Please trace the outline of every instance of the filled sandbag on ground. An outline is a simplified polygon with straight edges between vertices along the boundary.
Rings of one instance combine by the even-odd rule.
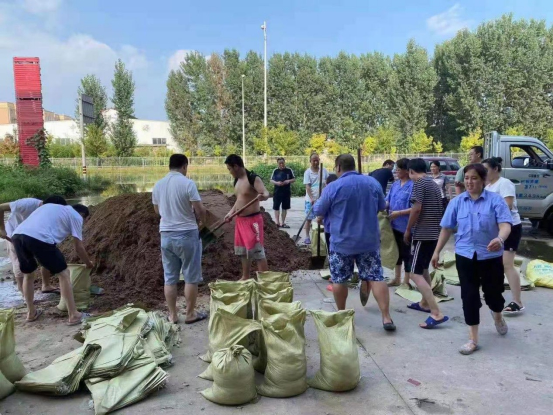
[[[212,387],[201,392],[204,397],[209,400],[216,403],[226,405],[240,405],[251,401],[256,397],[257,393],[255,383],[255,376],[253,367],[252,356],[243,346],[237,345],[222,349],[213,354],[211,368],[214,382]]]
[[[553,288],[553,264],[545,261],[539,260],[533,260],[528,263],[526,271],[526,275],[528,280],[538,287]]]
[[[68,264],[68,268],[70,273],[70,280],[73,291],[75,303],[78,310],[84,310],[89,307],[91,295],[90,291],[91,281],[90,275],[92,270],[81,264]],[[63,297],[61,298],[57,308],[62,311],[67,311],[67,306]]]
[[[0,371],[9,382],[13,383],[22,379],[27,372],[20,360],[15,352],[14,314],[16,310],[12,309],[4,309],[0,311]]]
[[[266,271],[264,272],[257,272],[257,282],[262,284],[276,282],[290,282],[290,274],[285,272],[271,271]]]
[[[306,380],[307,365],[306,360],[304,327],[306,316],[305,310],[301,309],[288,316],[281,314],[277,314],[267,319],[261,319],[263,337],[267,348],[267,364],[263,382],[257,389],[259,394],[267,397],[282,398],[295,396],[305,392],[308,386]]]
[[[252,305],[254,298],[254,287],[255,281],[251,279],[246,281],[232,281],[218,280],[209,284],[210,292],[212,297],[214,295],[227,304],[231,303],[223,298],[225,294],[231,295],[233,294],[246,292],[250,294],[250,299],[247,305],[247,318],[253,318],[253,309]]]
[[[310,311],[317,329],[320,351],[320,369],[313,378],[308,380],[309,387],[335,392],[342,392],[354,389],[360,381],[360,370],[357,344],[354,327],[354,310],[344,310],[339,312]]]
[[[278,314],[282,314],[289,318],[295,315],[297,311],[302,309],[301,302],[298,301],[289,303],[284,303],[267,300],[261,300],[259,303],[259,318],[264,319],[269,321],[271,316]],[[262,332],[256,332],[258,333],[256,350],[258,351],[258,356],[254,360],[254,369],[260,373],[264,373],[267,365],[267,353],[266,346]]]

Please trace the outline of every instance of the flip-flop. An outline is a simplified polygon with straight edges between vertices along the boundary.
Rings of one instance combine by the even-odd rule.
[[[362,281],[359,289],[360,293],[360,299],[362,306],[365,306],[367,304],[369,297],[370,294],[368,288],[367,288],[366,292],[363,288],[365,285],[365,283],[368,287],[369,283],[366,281]]]
[[[514,301],[510,303],[503,309],[502,314],[506,315],[507,316],[511,316],[519,314],[521,314],[524,312],[525,308],[524,306],[520,306],[515,302]],[[507,310],[508,307],[511,310]]]
[[[189,321],[185,321],[185,324],[193,324],[200,321],[207,319],[208,315],[208,313],[201,312],[197,312],[197,317],[193,320]]]
[[[65,324],[68,326],[75,326],[83,323],[89,318],[93,316],[89,313],[82,312],[81,315],[82,313],[81,319],[73,322],[69,322]]]
[[[178,318],[176,321],[172,321],[168,315],[167,317],[167,321],[172,324],[178,324]]]
[[[281,225],[281,228],[289,229],[290,227],[290,226],[286,224],[282,224],[284,225]]]
[[[407,308],[423,312],[428,313],[432,312],[431,311],[430,309],[426,309],[421,307],[419,302],[415,303],[411,303],[410,305],[407,305]]]
[[[396,327],[393,321],[389,322],[391,323],[383,323],[383,327],[385,331],[395,331],[396,329]]]
[[[432,329],[439,325],[448,321],[449,319],[449,317],[447,316],[443,316],[445,317],[440,320],[435,320],[433,317],[429,316],[426,320],[425,322],[426,326],[422,327],[423,326],[419,326],[424,329]]]
[[[50,290],[40,291],[44,294],[53,293],[57,294],[61,294],[60,289],[58,288],[54,288],[56,289]]]
[[[35,314],[33,318],[31,319],[26,319],[26,322],[33,322],[37,320],[43,312],[43,310],[41,309],[35,309]]]

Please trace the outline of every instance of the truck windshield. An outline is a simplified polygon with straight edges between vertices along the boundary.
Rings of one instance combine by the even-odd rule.
[[[543,168],[547,159],[547,155],[539,148],[535,146],[510,146],[511,162],[511,166],[515,168]]]

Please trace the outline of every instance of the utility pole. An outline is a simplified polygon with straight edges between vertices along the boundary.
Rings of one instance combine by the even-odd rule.
[[[242,156],[244,163],[245,165],[246,163],[246,151],[245,130],[245,113],[244,92],[244,80],[245,76],[243,73],[241,77],[242,83],[242,141],[243,147],[242,152]]]
[[[266,23],[265,21],[261,27],[264,33],[264,128],[267,128],[267,31],[266,33],[267,27]]]
[[[86,162],[85,150],[84,141],[85,137],[84,136],[84,125],[83,102],[83,95],[81,94],[79,101],[79,112],[80,130],[81,144],[82,166],[82,171],[83,177],[87,178],[86,177],[87,173]]]

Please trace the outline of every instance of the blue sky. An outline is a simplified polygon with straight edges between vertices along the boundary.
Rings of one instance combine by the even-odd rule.
[[[553,20],[553,2],[544,0],[470,0],[466,1],[434,0],[417,1],[399,0],[380,1],[346,0],[341,1],[319,0],[240,1],[126,0],[0,0],[0,101],[14,101],[12,56],[37,56],[41,57],[44,105],[48,110],[73,115],[76,91],[80,78],[88,73],[96,73],[111,92],[111,81],[115,59],[122,58],[133,72],[137,87],[135,98],[136,116],[147,119],[165,119],[164,101],[166,80],[169,68],[177,66],[191,49],[203,53],[220,52],[227,48],[235,48],[244,53],[251,49],[263,52],[263,38],[260,26],[266,19],[268,26],[268,53],[295,51],[320,56],[337,54],[341,50],[355,54],[377,51],[392,55],[403,51],[408,40],[413,38],[432,53],[435,44],[452,37],[460,29],[467,27],[473,29],[483,22],[511,12],[518,18],[546,19],[549,25]]]

